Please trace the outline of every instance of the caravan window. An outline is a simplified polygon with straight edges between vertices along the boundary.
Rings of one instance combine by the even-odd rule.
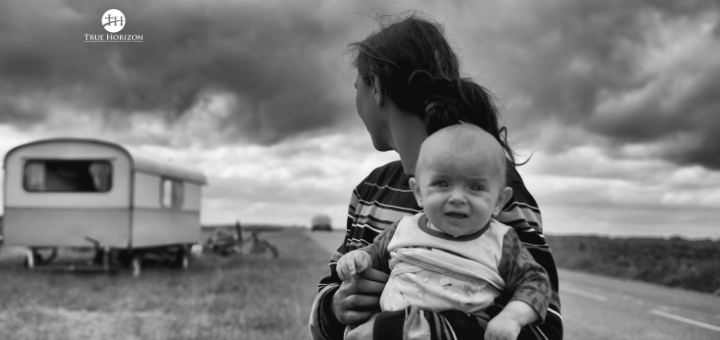
[[[181,208],[183,204],[184,194],[183,181],[165,178],[162,182],[161,195],[161,202],[163,207]]]
[[[33,192],[108,192],[112,187],[112,166],[109,161],[77,160],[30,160],[25,163],[23,184],[26,191]]]

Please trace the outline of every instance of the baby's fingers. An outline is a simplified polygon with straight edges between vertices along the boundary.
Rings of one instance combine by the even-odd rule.
[[[351,261],[347,261],[347,273],[350,278],[350,276],[354,276],[357,274],[357,270],[355,261],[353,260],[349,260]]]
[[[512,334],[512,332],[508,332],[504,330],[500,329],[500,330],[493,328],[489,328],[486,332],[484,338],[484,340],[515,340],[517,339],[517,335]]]
[[[341,281],[344,281],[349,277],[347,267],[347,263],[346,259],[342,258],[338,261],[338,262],[336,266],[336,271]]]
[[[502,338],[493,332],[491,331],[487,332],[487,330],[485,334],[484,340],[501,340]]]
[[[372,263],[369,257],[364,256],[362,257],[356,258],[355,262],[355,266],[358,274],[363,272],[372,266]]]
[[[341,281],[345,281],[347,277],[345,273],[344,272],[343,268],[339,268],[338,266],[337,272],[338,276]]]

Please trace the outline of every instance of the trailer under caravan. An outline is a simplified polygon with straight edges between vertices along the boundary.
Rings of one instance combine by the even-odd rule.
[[[57,253],[58,248],[95,249],[94,264],[106,270],[118,264],[129,265],[138,276],[144,258],[157,255],[173,258],[178,266],[185,268],[189,263],[190,246],[200,241],[201,188],[208,182],[202,172],[173,163],[142,156],[118,144],[91,139],[61,138],[41,140],[18,146],[8,152],[4,159],[4,241],[7,246],[23,246],[29,249],[25,263],[30,268],[51,262]]]

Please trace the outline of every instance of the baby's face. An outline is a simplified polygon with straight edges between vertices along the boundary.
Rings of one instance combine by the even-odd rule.
[[[501,167],[497,164],[498,158],[476,152],[453,153],[445,151],[434,152],[430,151],[427,159],[420,163],[417,173],[417,182],[419,201],[423,207],[426,215],[431,223],[440,230],[455,237],[474,233],[480,230],[488,223],[494,212],[499,212],[505,201],[499,201],[501,192],[505,186],[500,173]]]

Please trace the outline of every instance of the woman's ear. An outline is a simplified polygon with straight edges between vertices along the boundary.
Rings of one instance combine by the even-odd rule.
[[[409,185],[413,193],[419,207],[423,208],[423,204],[419,186],[415,177],[411,177],[409,180]]]
[[[374,89],[374,98],[378,107],[382,106],[384,103],[384,95],[382,90],[383,90],[381,82],[379,78],[376,74],[372,73],[371,73],[369,77]]]
[[[498,198],[495,205],[495,209],[493,211],[493,216],[497,216],[502,210],[502,209],[512,197],[513,192],[512,188],[508,187],[503,187],[505,188],[502,188],[498,196]]]

